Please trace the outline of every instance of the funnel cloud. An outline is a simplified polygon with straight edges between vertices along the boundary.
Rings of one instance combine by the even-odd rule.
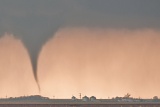
[[[36,83],[34,81],[34,77],[32,71],[32,69],[29,56],[27,50],[20,39],[14,37],[13,35],[7,33],[1,37],[0,40],[0,85],[1,87],[0,92],[0,96],[1,98],[21,96],[24,95],[29,95],[38,94],[38,91]],[[30,88],[31,87],[33,88]]]

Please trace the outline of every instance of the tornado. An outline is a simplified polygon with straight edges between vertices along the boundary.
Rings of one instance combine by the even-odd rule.
[[[25,39],[23,39],[24,44],[26,47],[28,51],[30,58],[32,67],[33,75],[38,87],[39,92],[40,94],[40,84],[39,84],[37,72],[38,72],[38,59],[39,53],[41,50],[41,48],[45,42],[45,40],[41,40],[40,42],[37,38],[37,41],[33,40],[34,41],[28,41]]]
[[[13,28],[7,29],[3,26],[1,27],[5,29],[0,33],[4,34],[2,33],[8,32],[12,34],[16,37],[17,37],[22,40],[22,41],[24,45],[27,49],[28,53],[30,57],[31,64],[33,72],[33,75],[38,87],[40,93],[40,84],[38,78],[37,71],[38,73],[38,57],[42,47],[50,38],[52,38],[57,31],[65,26],[65,22],[64,17],[61,16],[63,15],[58,15],[56,16],[51,18],[47,20],[45,19],[47,18],[43,18],[43,21],[41,21],[37,20],[41,18],[37,17],[33,17],[28,19],[29,20],[28,23],[33,20],[33,23],[31,23],[28,25],[24,25],[23,27],[19,27],[18,24],[15,28],[13,25]],[[10,26],[12,26],[11,24]]]
[[[39,54],[43,45],[51,38],[54,36],[54,35],[58,30],[59,29],[61,28],[61,23],[57,23],[55,22],[53,26],[50,27],[53,29],[46,30],[46,33],[44,30],[44,33],[40,32],[41,33],[37,32],[31,35],[29,35],[21,36],[21,38],[28,51],[30,57],[33,73],[33,75],[38,87],[39,91],[40,94],[40,90],[41,91],[39,82],[38,77],[38,73],[37,75],[38,69],[38,60]]]

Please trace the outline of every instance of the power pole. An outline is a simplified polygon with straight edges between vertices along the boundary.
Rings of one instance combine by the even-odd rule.
[[[81,93],[79,93],[80,98],[81,100]]]

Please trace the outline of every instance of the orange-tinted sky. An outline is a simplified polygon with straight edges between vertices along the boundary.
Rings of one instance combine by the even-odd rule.
[[[28,54],[21,41],[21,40],[14,38],[14,36],[10,34],[6,34],[1,38],[0,39],[0,88],[0,98],[3,97],[10,97],[26,95],[37,94],[37,87],[33,77],[31,63],[30,65],[30,60]]]
[[[69,98],[74,94],[77,98],[81,92],[83,96],[84,95],[91,96],[93,95],[98,97],[96,98],[104,98],[120,96],[124,96],[124,94],[129,93],[134,97],[151,98],[156,95],[160,97],[159,86],[159,73],[160,69],[159,65],[160,61],[160,36],[159,38],[160,32],[152,29],[131,30],[121,29],[117,30],[117,29],[88,28],[66,28],[58,31],[53,38],[48,41],[43,47],[39,57],[38,64],[38,76],[41,88],[41,95],[51,97],[55,96],[55,98]],[[33,75],[29,57],[27,52],[25,48],[20,40],[10,35],[7,34],[0,39],[0,81],[1,87],[4,87],[0,91],[0,96],[5,96],[7,92],[7,96],[14,96],[34,94],[38,94],[38,91]]]
[[[56,35],[49,42],[45,44],[40,55],[38,69],[38,73],[40,82],[42,89],[42,95],[62,97],[69,97],[72,95],[78,96],[78,93],[82,93],[82,95],[87,95],[89,96],[94,95],[100,98],[106,98],[116,96],[122,96],[128,92],[135,97],[151,98],[152,96],[160,94],[159,89],[160,89],[159,84],[159,76],[160,50],[159,51],[160,44],[160,38],[159,36],[160,32],[158,31],[148,29],[132,31],[123,29],[119,30],[113,29],[103,29],[93,28],[89,29],[85,28],[67,28],[69,29],[64,29],[56,33]]]
[[[37,72],[42,90],[41,94],[46,96],[69,97],[73,94],[76,96],[80,91],[84,95],[94,95],[105,98],[109,96],[122,96],[129,91],[134,97],[150,97],[159,94],[157,90],[159,90],[158,84],[159,80],[158,77],[159,49],[160,9],[160,0],[79,0],[29,0],[0,0],[0,55],[0,73],[1,71],[0,79],[3,89],[0,90],[0,96],[5,96],[6,92],[10,96],[18,96],[24,94],[38,94],[35,79],[38,84]],[[3,36],[5,32],[9,32],[15,35],[5,34],[9,36]],[[40,57],[37,65],[37,60],[40,53]],[[22,83],[18,85],[17,81]]]

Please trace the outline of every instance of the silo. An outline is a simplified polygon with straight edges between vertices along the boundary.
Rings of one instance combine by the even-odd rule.
[[[86,101],[85,102],[89,101],[89,98],[86,96],[85,95],[82,99],[82,101]]]
[[[90,101],[96,101],[96,97],[95,96],[91,96],[90,99]]]
[[[72,96],[72,101],[75,101],[76,99],[76,97],[74,96]]]

